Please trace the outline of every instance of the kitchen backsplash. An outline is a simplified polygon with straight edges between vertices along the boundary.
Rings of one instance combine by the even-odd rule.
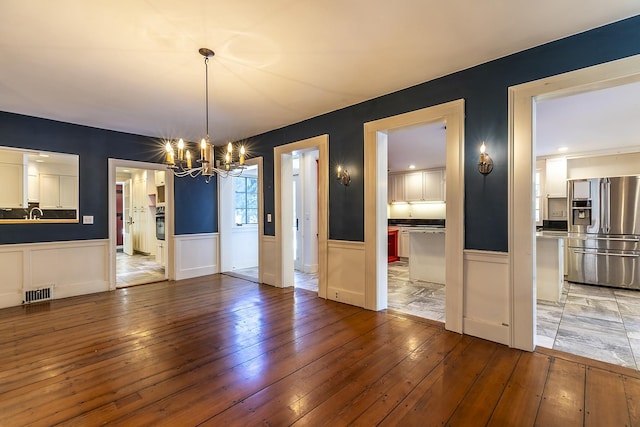
[[[393,219],[413,218],[418,219],[446,219],[446,203],[418,203],[416,204],[394,204],[388,205],[388,218]]]

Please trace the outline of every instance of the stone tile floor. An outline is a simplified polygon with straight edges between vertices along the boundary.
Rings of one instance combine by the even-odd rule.
[[[640,292],[636,291],[565,282],[561,301],[557,304],[541,301],[537,305],[537,345],[635,369],[640,369]]]
[[[140,254],[128,255],[122,252],[117,252],[116,257],[116,287],[123,287],[151,283],[165,280],[165,271],[164,267],[155,261],[155,255],[144,255]]]
[[[294,282],[296,287],[301,288],[318,293],[318,277],[317,273],[305,273],[295,270],[294,271]],[[243,269],[239,269],[229,272],[225,272],[225,274],[259,283],[259,278],[258,267],[251,267]]]
[[[408,261],[401,260],[388,264],[388,308],[409,314],[441,322],[445,322],[445,285],[432,283],[409,279]]]
[[[537,301],[537,331],[536,342],[538,346],[549,348],[635,369],[640,369],[640,292],[565,282],[561,300],[559,304]],[[406,260],[388,264],[388,307],[398,311],[441,322],[445,322],[445,286],[424,282],[410,280]]]

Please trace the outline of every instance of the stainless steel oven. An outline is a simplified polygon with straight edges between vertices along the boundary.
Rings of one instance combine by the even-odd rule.
[[[156,238],[159,240],[165,240],[165,206],[157,206],[156,209],[155,219],[156,221]]]

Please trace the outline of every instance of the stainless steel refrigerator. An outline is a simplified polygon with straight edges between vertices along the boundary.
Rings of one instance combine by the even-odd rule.
[[[610,177],[568,181],[569,225],[568,223],[569,238],[567,242],[568,252],[568,281],[624,288],[640,289],[640,176],[628,176],[626,177]]]

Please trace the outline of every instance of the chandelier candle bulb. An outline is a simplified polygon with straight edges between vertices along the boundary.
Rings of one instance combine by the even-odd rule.
[[[170,165],[172,165],[175,163],[174,154],[173,148],[169,142],[167,142],[166,147],[166,163]]]
[[[240,148],[240,154],[239,161],[240,165],[244,165],[245,163],[245,147],[242,145]]]
[[[337,169],[337,179],[340,179],[342,175],[342,170],[341,166],[338,166]]]
[[[200,144],[200,149],[201,153],[200,158],[202,162],[205,162],[206,160],[206,154],[207,144],[204,138],[202,138]]]
[[[178,149],[178,160],[180,161],[184,160],[184,142],[182,138],[180,138],[177,145]]]
[[[187,168],[191,168],[192,166],[192,162],[190,150],[187,150],[186,152],[186,156]]]

